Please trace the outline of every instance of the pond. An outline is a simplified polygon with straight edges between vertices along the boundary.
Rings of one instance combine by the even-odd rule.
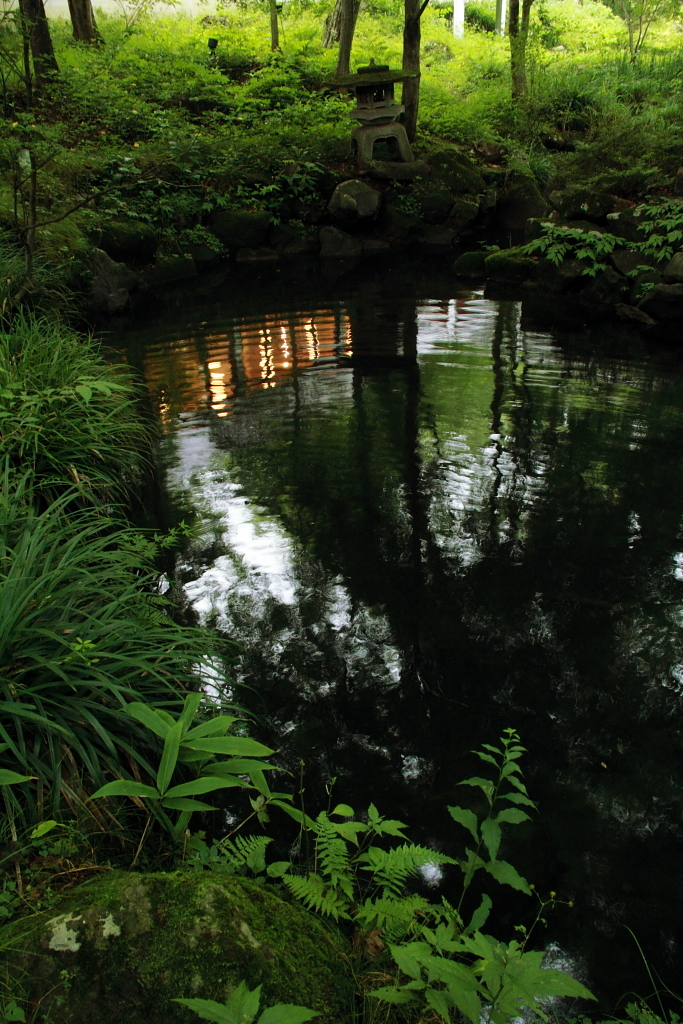
[[[239,642],[238,699],[260,717],[260,737],[280,749],[294,791],[303,761],[308,811],[327,805],[325,787],[334,778],[334,797],[362,810],[373,800],[381,812],[409,822],[411,838],[460,855],[464,836],[444,808],[471,798],[456,782],[484,768],[470,752],[513,726],[526,746],[525,781],[539,809],[530,823],[510,829],[502,853],[545,895],[553,889],[562,901],[535,940],[566,957],[611,1010],[621,995],[652,990],[630,928],[653,966],[673,988],[680,975],[682,930],[683,472],[683,369],[677,351],[649,345],[646,337],[606,325],[559,319],[559,311],[530,307],[514,295],[494,298],[455,280],[444,268],[396,263],[329,277],[318,269],[232,270],[160,296],[112,339],[144,376],[164,431],[165,507],[197,511],[202,530],[178,559],[174,575],[194,616]],[[499,912],[490,929],[509,939],[511,924],[533,921],[534,901],[490,882],[487,888]],[[432,879],[447,894],[454,879]]]

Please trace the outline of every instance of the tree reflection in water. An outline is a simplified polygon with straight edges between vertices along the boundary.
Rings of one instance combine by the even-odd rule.
[[[413,824],[413,838],[453,849],[444,805],[465,799],[453,783],[471,772],[471,749],[513,725],[529,748],[526,774],[541,813],[504,853],[541,889],[553,889],[577,905],[551,919],[547,938],[584,956],[595,971],[591,982],[612,1001],[628,989],[646,991],[647,979],[622,924],[632,927],[657,968],[672,980],[680,958],[681,746],[683,520],[683,380],[656,352],[647,357],[617,341],[615,354],[597,354],[580,331],[553,336],[522,323],[519,302],[497,301],[400,276],[387,286],[370,279],[326,289],[319,299],[253,289],[236,300],[216,299],[190,310],[190,327],[177,326],[172,308],[148,329],[126,337],[130,359],[140,361],[166,429],[168,493],[200,510],[207,529],[176,567],[196,614],[242,643],[238,677],[255,689],[239,696],[262,716],[266,736],[293,770],[306,761],[308,801],[321,798],[323,784],[335,776],[337,797],[361,807],[372,801]],[[524,900],[505,896],[499,914],[511,923],[530,917]]]

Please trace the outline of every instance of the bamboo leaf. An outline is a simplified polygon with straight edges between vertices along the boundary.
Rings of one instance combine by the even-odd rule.
[[[219,809],[213,805],[189,798],[169,798],[167,797],[162,800],[162,806],[167,809],[190,812],[199,811],[213,811]]]
[[[126,780],[120,780],[108,783],[101,787],[87,799],[91,800],[104,797],[115,796],[124,796],[158,800],[160,797],[160,793],[152,787],[134,781]]]
[[[181,737],[182,733],[182,723],[178,720],[169,731],[165,739],[161,760],[157,776],[157,788],[163,796],[171,783],[171,780],[176,768]]]
[[[232,737],[206,738],[195,739],[188,741],[187,739],[183,742],[183,746],[191,750],[195,750],[213,754],[221,754],[233,757],[262,757],[271,755],[275,751],[250,738],[244,737]]]
[[[240,783],[236,783],[231,779],[221,779],[217,777],[200,777],[200,778],[170,788],[165,794],[165,798],[171,798],[201,795],[221,789],[228,788],[232,788]]]

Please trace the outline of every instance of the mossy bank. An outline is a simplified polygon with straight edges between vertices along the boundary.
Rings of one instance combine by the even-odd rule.
[[[50,911],[16,921],[0,930],[0,945],[6,986],[37,1011],[36,1020],[73,1024],[188,1024],[197,1017],[173,998],[210,998],[222,1001],[242,979],[252,988],[262,984],[262,1006],[279,1002],[299,1004],[318,1011],[321,1023],[332,1024],[350,1018],[354,989],[347,964],[350,951],[337,931],[327,928],[300,907],[289,904],[262,885],[241,878],[187,872],[138,874],[114,871],[81,886]]]

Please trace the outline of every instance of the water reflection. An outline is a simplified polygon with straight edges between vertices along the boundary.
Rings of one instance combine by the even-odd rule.
[[[458,838],[445,821],[444,805],[465,800],[453,781],[472,773],[471,748],[512,724],[527,743],[529,785],[541,808],[538,821],[519,829],[504,852],[541,888],[556,890],[577,906],[552,918],[547,937],[598,968],[591,982],[614,1000],[626,989],[647,990],[647,979],[620,924],[630,925],[662,974],[672,979],[680,961],[681,729],[683,558],[683,380],[655,356],[597,355],[579,334],[555,338],[526,322],[520,303],[487,299],[406,277],[390,285],[370,279],[304,304],[293,295],[259,293],[245,315],[242,296],[197,306],[188,325],[171,312],[146,333],[128,339],[131,359],[139,359],[167,432],[169,493],[199,509],[206,528],[176,568],[189,602],[201,620],[219,627],[244,645],[238,673],[260,695],[254,705],[290,767],[306,759],[310,800],[335,776],[339,798],[363,806],[372,798],[384,810],[416,823],[415,837],[451,848]],[[526,921],[533,911],[516,899],[499,902],[510,921]]]

